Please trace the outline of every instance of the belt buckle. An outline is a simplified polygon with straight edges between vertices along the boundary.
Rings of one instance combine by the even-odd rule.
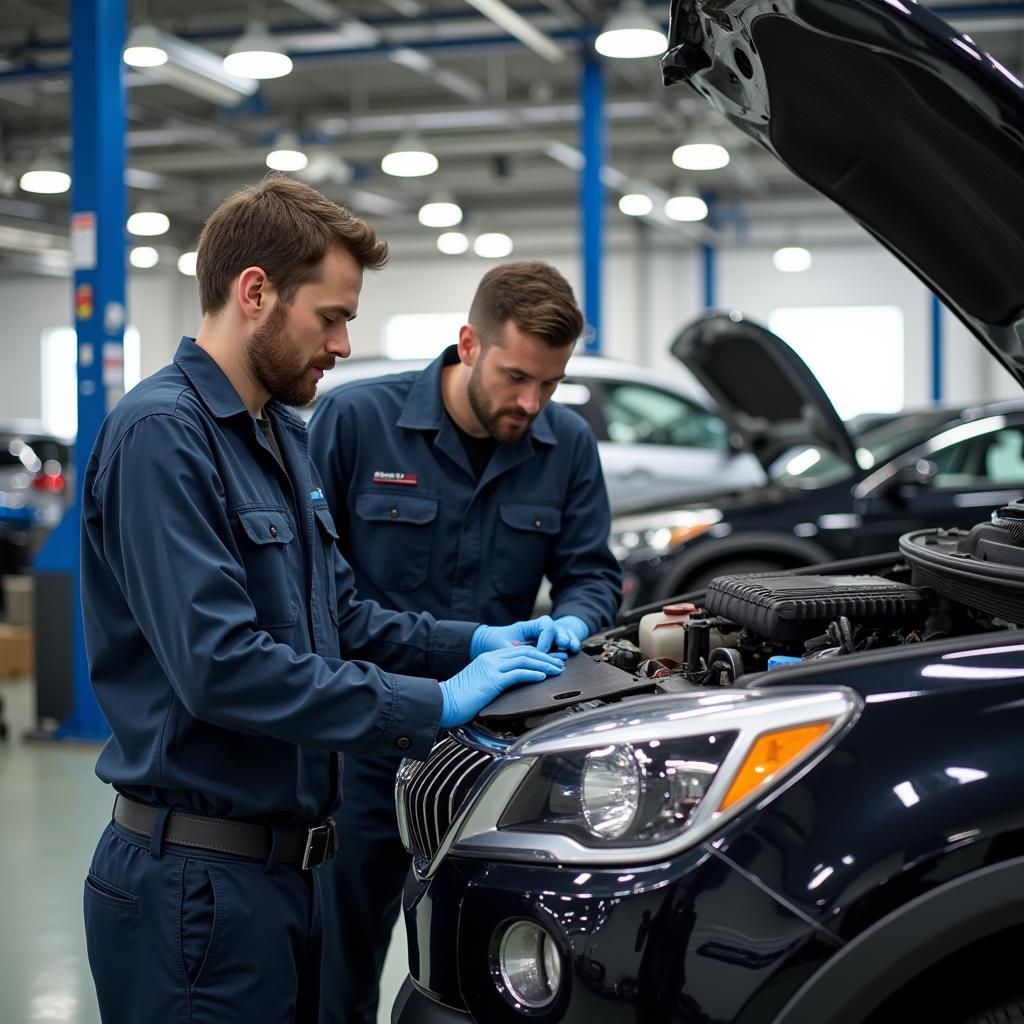
[[[336,827],[334,819],[330,817],[323,824],[310,828],[307,833],[306,842],[301,867],[303,871],[319,865],[334,856],[337,848],[337,838]]]

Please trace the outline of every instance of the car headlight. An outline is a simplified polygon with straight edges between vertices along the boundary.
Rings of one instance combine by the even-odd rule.
[[[644,515],[624,516],[613,521],[609,544],[617,559],[621,561],[635,552],[645,551],[660,554],[711,529],[722,521],[723,516],[719,509],[682,510],[658,515]]]
[[[817,689],[803,688],[665,695],[591,712],[543,728],[511,748],[455,827],[453,850],[499,859],[554,860],[564,863],[610,863],[667,857],[701,841],[752,802],[764,798],[829,746],[834,736],[854,718],[862,704],[855,693],[841,688]]]

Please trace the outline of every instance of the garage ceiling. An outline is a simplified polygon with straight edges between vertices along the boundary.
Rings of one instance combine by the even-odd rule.
[[[157,208],[170,216],[172,229],[156,242],[170,254],[192,248],[205,215],[225,194],[265,173],[265,158],[281,132],[297,132],[312,162],[300,176],[375,221],[396,248],[432,252],[437,232],[416,223],[418,206],[444,192],[466,210],[466,231],[557,232],[573,237],[577,230],[581,51],[617,5],[595,0],[504,0],[546,40],[531,49],[477,10],[482,0],[267,0],[151,0],[129,5],[132,22],[146,22],[221,57],[253,17],[262,17],[295,64],[291,75],[265,82],[249,97],[210,96],[192,76],[127,69],[130,208]],[[717,235],[704,225],[680,225],[656,214],[644,221],[653,238],[684,246],[704,239],[782,241],[794,237],[833,242],[860,234],[858,228],[723,121],[688,89],[662,87],[657,58],[605,62],[609,240],[637,229],[615,206],[620,193],[637,187],[663,197],[682,190],[715,193],[719,215]],[[69,5],[59,0],[5,0],[0,37],[0,266],[8,271],[65,272],[67,196],[43,197],[20,192],[16,181],[44,144],[65,158],[69,148]],[[1024,10],[1019,3],[935,7],[1019,76],[1024,68]],[[399,180],[380,171],[380,158],[407,132],[417,132],[441,161],[437,173],[424,178]],[[699,136],[726,144],[733,159],[723,170],[683,173],[670,163],[674,146]],[[647,6],[664,23],[668,2]]]

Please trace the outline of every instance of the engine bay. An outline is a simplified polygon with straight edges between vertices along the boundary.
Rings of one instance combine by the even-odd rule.
[[[524,687],[507,692],[481,712],[478,722],[495,735],[512,739],[548,721],[635,696],[746,684],[745,676],[825,659],[853,656],[865,651],[1012,630],[1024,626],[1024,499],[992,512],[991,520],[967,530],[921,530],[903,535],[894,557],[843,563],[843,572],[822,566],[778,572],[720,576],[712,580],[706,591],[681,597],[663,607],[636,610],[624,623],[588,639],[579,655],[570,659],[556,687]]]

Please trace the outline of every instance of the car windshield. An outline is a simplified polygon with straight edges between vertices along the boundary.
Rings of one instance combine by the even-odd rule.
[[[875,416],[868,419],[866,428],[859,432],[852,430],[858,465],[861,469],[868,470],[922,441],[942,425],[956,418],[956,413],[946,409],[897,414],[880,422]],[[802,446],[789,449],[772,464],[768,473],[773,481],[799,489],[815,489],[840,482],[853,474],[853,470],[847,462],[831,451],[818,446]],[[856,427],[856,423],[847,423],[848,427]]]

